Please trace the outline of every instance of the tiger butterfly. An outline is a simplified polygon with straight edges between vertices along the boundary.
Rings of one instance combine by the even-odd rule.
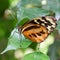
[[[43,42],[48,36],[55,28],[57,24],[56,23],[56,18],[55,18],[51,16],[43,16],[41,17],[35,18],[25,23],[24,23],[22,27],[18,27],[18,31],[20,31],[23,35],[29,39],[34,42]]]

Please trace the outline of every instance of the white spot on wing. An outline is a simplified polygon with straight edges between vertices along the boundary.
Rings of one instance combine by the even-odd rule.
[[[38,20],[34,20],[34,23],[35,21],[38,25],[40,23],[36,21]]]

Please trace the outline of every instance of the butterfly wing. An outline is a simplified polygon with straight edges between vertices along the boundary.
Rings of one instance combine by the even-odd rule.
[[[37,24],[29,24],[25,25],[25,27],[26,28],[22,29],[22,32],[24,35],[25,36],[29,39],[33,41],[34,42],[41,42],[45,40],[48,35],[48,31],[44,26]]]
[[[46,16],[44,17],[39,17],[32,20],[26,23],[22,26],[21,31],[25,37],[26,37],[34,42],[40,42],[44,41],[49,34],[53,31],[57,24],[56,23],[56,19],[50,16]]]

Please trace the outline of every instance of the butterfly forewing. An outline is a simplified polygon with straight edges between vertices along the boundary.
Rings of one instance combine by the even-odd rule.
[[[53,31],[56,26],[56,19],[50,16],[46,16],[42,17],[39,17],[32,20],[28,22],[27,22],[22,26],[21,31],[25,37],[26,37],[32,41],[35,42],[41,42],[45,40],[49,34]]]

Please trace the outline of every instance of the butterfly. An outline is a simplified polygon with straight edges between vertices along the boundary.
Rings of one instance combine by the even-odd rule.
[[[18,31],[20,32],[26,37],[30,40],[34,42],[43,42],[48,36],[55,28],[57,24],[56,23],[56,18],[55,18],[51,16],[44,16],[36,18],[35,18],[23,24],[22,27],[18,27]]]

